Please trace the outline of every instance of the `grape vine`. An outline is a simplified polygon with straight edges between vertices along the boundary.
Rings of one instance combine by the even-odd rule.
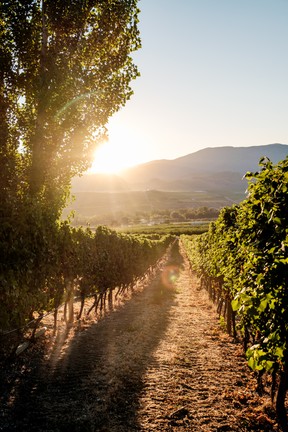
[[[285,406],[285,398],[288,380],[288,275],[287,271],[288,257],[288,220],[287,216],[288,198],[288,158],[276,164],[264,157],[260,161],[260,171],[253,173],[246,173],[249,182],[247,199],[237,206],[222,209],[217,221],[211,224],[208,232],[200,236],[182,237],[192,268],[197,272],[213,299],[217,301],[218,311],[224,298],[226,305],[227,328],[230,333],[240,333],[245,349],[249,366],[261,376],[266,372],[272,376],[271,393],[274,398],[276,382],[278,386],[276,408],[279,422],[283,430],[288,431],[287,417]]]
[[[94,306],[98,306],[100,301],[101,307],[107,296],[110,302],[113,291],[117,288],[118,294],[132,286],[156,265],[158,260],[162,257],[172,240],[171,236],[163,236],[153,240],[143,237],[118,233],[104,226],[99,226],[94,233],[89,229],[73,228],[66,222],[57,225],[45,220],[35,226],[34,222],[39,221],[39,216],[29,222],[34,225],[31,231],[25,220],[22,226],[6,226],[5,235],[13,239],[13,247],[2,251],[6,256],[1,265],[0,316],[0,326],[2,338],[13,329],[18,329],[17,333],[20,337],[27,324],[36,317],[40,318],[49,311],[54,311],[55,326],[57,321],[57,311],[60,305],[65,302],[65,316],[68,322],[73,321],[73,302],[75,297],[81,297],[81,307],[78,319],[82,315],[85,299],[89,296],[94,296],[95,301]],[[3,231],[1,237],[3,247],[7,244]]]

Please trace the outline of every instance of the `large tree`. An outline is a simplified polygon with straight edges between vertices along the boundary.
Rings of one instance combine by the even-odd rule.
[[[28,197],[32,202],[43,203],[54,208],[54,216],[58,217],[65,200],[65,193],[72,177],[84,171],[89,167],[96,144],[106,133],[105,125],[112,114],[125,104],[131,95],[130,81],[139,74],[130,54],[140,47],[137,0],[1,0],[0,7],[0,123],[1,202],[7,210],[16,197]]]

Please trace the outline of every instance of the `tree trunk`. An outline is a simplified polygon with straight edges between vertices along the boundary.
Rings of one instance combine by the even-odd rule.
[[[281,370],[279,375],[280,377],[279,385],[277,395],[276,404],[276,408],[277,418],[280,426],[283,432],[288,432],[288,427],[287,414],[285,405],[285,401],[288,381],[287,378],[287,367],[285,362],[283,370]]]
[[[235,310],[234,312],[231,306],[231,311],[232,323],[233,336],[236,340],[237,338],[236,321],[236,315]],[[231,305],[231,301],[230,304]]]
[[[78,321],[81,318],[84,307],[85,301],[85,295],[83,294],[81,294],[81,304],[79,313],[77,317]]]
[[[73,323],[74,319],[74,284],[71,282],[69,282],[68,291],[69,289],[68,300],[68,313],[69,311],[68,317],[68,321],[70,324]]]
[[[232,333],[232,309],[231,302],[229,297],[226,298],[227,308],[227,316],[226,320],[227,324],[227,331],[230,336]]]
[[[56,333],[57,325],[58,309],[58,308],[57,306],[54,310],[54,322],[53,331],[54,335]]]
[[[87,313],[87,317],[95,306],[96,308],[97,302],[97,295],[98,294],[94,295],[94,301],[92,305],[89,309]]]
[[[111,289],[109,289],[108,298],[108,306],[110,311],[114,310],[113,309],[113,290]]]
[[[48,35],[45,0],[42,0],[42,38],[40,58],[39,79],[39,84],[37,100],[37,110],[35,127],[35,131],[31,138],[31,150],[32,152],[30,178],[30,191],[32,196],[35,196],[41,189],[43,185],[45,176],[45,172],[47,168],[47,161],[44,152],[44,138],[45,136],[44,129],[46,113],[47,93],[48,88],[47,77],[47,55]]]

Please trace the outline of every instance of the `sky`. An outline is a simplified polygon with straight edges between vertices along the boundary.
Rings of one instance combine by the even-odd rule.
[[[276,143],[288,144],[288,57],[287,53],[288,39],[288,0],[178,0],[139,0],[139,27],[143,47],[132,56],[139,69],[141,76],[131,83],[134,94],[124,107],[111,118],[108,125],[109,141],[95,152],[94,171],[117,171],[133,165],[157,159],[174,159],[207,147],[230,146],[239,147]]]

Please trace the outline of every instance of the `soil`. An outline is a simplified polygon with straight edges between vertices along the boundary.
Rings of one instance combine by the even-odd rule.
[[[177,253],[161,264],[158,274],[151,280],[142,282],[125,301],[120,301],[102,316],[86,318],[67,330],[62,320],[57,334],[53,337],[52,322],[47,321],[48,330],[45,335],[13,361],[2,366],[1,380],[0,431],[74,432],[132,432],[237,431],[278,431],[269,395],[265,390],[261,397],[256,391],[257,383],[256,378],[246,364],[241,345],[228,336],[220,325],[218,316],[205,291],[201,290],[198,279],[191,273],[184,255]]]

